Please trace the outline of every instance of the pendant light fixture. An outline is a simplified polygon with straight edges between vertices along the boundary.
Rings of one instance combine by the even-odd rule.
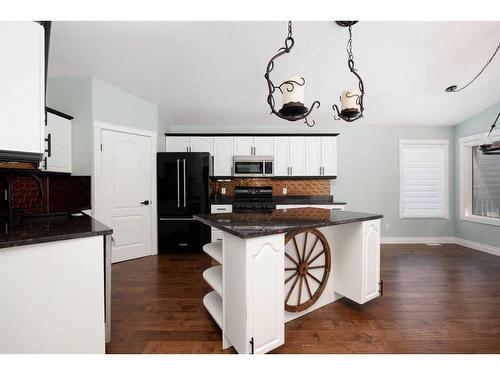
[[[493,124],[492,124],[488,133],[485,140],[485,143],[479,146],[480,149],[484,155],[500,155],[500,147],[493,147],[493,144],[492,133],[496,126],[496,124],[500,116],[500,112],[499,112]]]
[[[364,107],[363,103],[364,97],[364,84],[362,79],[355,67],[352,49],[352,26],[359,21],[336,21],[337,24],[342,27],[347,27],[349,32],[349,37],[346,50],[348,55],[348,67],[351,73],[357,77],[358,81],[358,89],[344,90],[340,96],[341,106],[341,110],[335,103],[332,107],[335,113],[334,119],[339,120],[341,119],[347,122],[352,122],[362,117],[363,117]]]
[[[290,121],[294,121],[303,120],[310,127],[315,125],[315,121],[309,122],[308,117],[315,107],[320,108],[320,101],[314,101],[309,109],[304,104],[304,91],[305,79],[302,77],[293,77],[285,81],[278,86],[274,85],[270,78],[270,74],[274,67],[274,61],[279,57],[290,52],[294,45],[294,40],[292,34],[292,22],[288,21],[288,33],[285,42],[285,46],[279,49],[277,54],[273,56],[267,65],[265,76],[268,86],[268,91],[267,102],[271,110],[271,114],[274,114],[283,119]],[[283,103],[282,108],[278,111],[275,110],[275,99],[273,95],[277,89],[281,92]]]
[[[491,57],[489,59],[484,66],[479,72],[472,80],[462,87],[458,88],[458,86],[456,85],[452,85],[446,88],[445,91],[448,92],[453,93],[458,92],[463,90],[473,83],[483,72],[486,68],[492,61],[500,49],[500,43],[499,43]]]

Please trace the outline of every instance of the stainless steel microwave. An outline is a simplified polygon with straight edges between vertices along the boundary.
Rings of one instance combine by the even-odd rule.
[[[233,177],[272,177],[274,169],[273,162],[273,156],[265,156],[254,155],[250,156],[233,156]]]

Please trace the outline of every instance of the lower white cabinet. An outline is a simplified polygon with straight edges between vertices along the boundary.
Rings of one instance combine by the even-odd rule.
[[[336,241],[333,251],[334,252],[333,273],[335,276],[335,292],[340,294],[360,304],[363,304],[379,296],[381,287],[380,282],[380,220],[364,221],[361,226],[356,223],[343,225],[336,228]]]
[[[49,112],[47,115],[47,125],[45,128],[45,138],[46,146],[42,164],[42,170],[54,172],[71,173],[72,169],[72,120]]]
[[[283,234],[244,240],[224,232],[223,251],[224,264],[223,281],[224,320],[223,325],[223,333],[239,354],[252,353],[256,354],[269,352],[284,343],[284,238]]]
[[[211,207],[211,213],[223,213],[232,212],[232,205],[230,204],[212,204]],[[223,236],[223,232],[222,231],[215,228],[211,228],[211,242],[220,241],[222,241]]]

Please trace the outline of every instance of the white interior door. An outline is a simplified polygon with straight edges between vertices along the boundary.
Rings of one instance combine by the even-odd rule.
[[[101,134],[101,169],[103,197],[99,204],[103,204],[102,210],[105,223],[113,229],[112,262],[122,261],[152,254],[152,241],[151,204],[153,183],[152,178],[151,148],[152,144],[151,137],[102,129]]]

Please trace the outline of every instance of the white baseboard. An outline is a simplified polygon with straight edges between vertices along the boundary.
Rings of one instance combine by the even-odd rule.
[[[455,237],[381,237],[381,244],[422,244],[429,243],[434,244],[438,243],[447,244],[452,243],[452,244],[456,243]]]
[[[456,244],[470,248],[476,250],[494,255],[499,256],[500,256],[500,248],[475,242],[459,238],[456,238]]]
[[[381,237],[381,244],[449,244],[456,244],[493,255],[500,256],[500,248],[498,247],[492,246],[455,237]]]

